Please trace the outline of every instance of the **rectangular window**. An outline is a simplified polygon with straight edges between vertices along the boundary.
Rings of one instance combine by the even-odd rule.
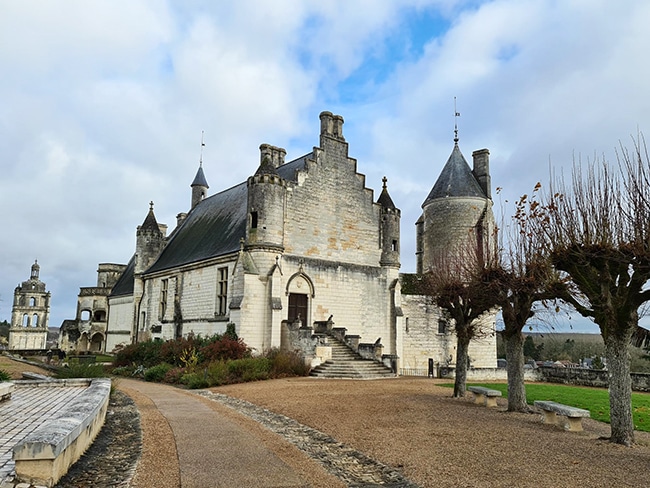
[[[447,332],[447,321],[443,319],[440,319],[438,322],[438,333],[441,334],[446,334]]]
[[[217,302],[217,315],[225,316],[227,312],[227,303],[228,281],[228,267],[218,268],[218,279]]]
[[[161,282],[160,306],[159,313],[159,319],[163,321],[166,312],[168,299],[168,292],[169,280],[164,278]]]

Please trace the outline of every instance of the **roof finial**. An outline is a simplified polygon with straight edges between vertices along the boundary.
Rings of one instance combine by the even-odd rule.
[[[457,111],[456,106],[456,97],[454,97],[454,118],[455,116],[454,123],[454,141],[456,145],[459,141],[458,134],[457,119],[461,114]]]
[[[383,189],[387,189],[387,178],[385,175],[382,179],[383,187]]]
[[[154,202],[152,201],[150,201],[150,211],[153,211]]]
[[[201,140],[200,159],[200,167],[202,167],[202,160],[203,148],[205,147],[204,138],[204,131],[202,130]]]

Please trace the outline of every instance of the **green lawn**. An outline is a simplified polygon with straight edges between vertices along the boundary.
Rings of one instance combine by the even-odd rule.
[[[593,419],[609,423],[610,417],[608,390],[603,389],[553,384],[536,384],[526,384],[526,390],[527,402],[532,405],[535,400],[548,400],[589,410]],[[633,419],[636,430],[650,432],[650,394],[632,392]],[[468,386],[482,386],[501,391],[504,397],[507,397],[507,385],[503,383],[468,383]],[[453,387],[452,383],[444,386]]]

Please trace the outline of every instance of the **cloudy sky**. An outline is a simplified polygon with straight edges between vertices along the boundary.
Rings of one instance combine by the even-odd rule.
[[[52,294],[51,327],[74,317],[79,286],[94,286],[99,262],[126,263],[134,250],[136,226],[142,223],[153,199],[158,220],[173,227],[177,213],[189,210],[191,182],[199,165],[201,132],[205,130],[204,169],[212,194],[245,180],[257,167],[261,142],[285,147],[288,161],[309,152],[318,143],[319,113],[325,109],[345,117],[344,134],[368,186],[378,192],[386,174],[391,196],[402,212],[402,271],[415,271],[414,226],[425,198],[453,148],[454,96],[459,113],[460,147],[469,161],[473,149],[490,148],[493,186],[503,187],[503,201],[531,191],[537,181],[547,182],[549,167],[569,168],[574,156],[615,158],[614,149],[639,131],[650,131],[650,65],[648,61],[650,4],[644,0],[497,0],[493,1],[415,0],[239,0],[235,1],[93,0],[0,0],[0,213],[0,319],[10,320],[13,289],[29,277],[31,263],[38,258],[42,277]]]

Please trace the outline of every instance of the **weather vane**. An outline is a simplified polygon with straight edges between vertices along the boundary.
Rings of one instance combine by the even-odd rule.
[[[202,160],[203,148],[205,147],[204,138],[204,131],[202,130],[201,140],[200,159],[200,166],[202,166]]]
[[[458,136],[458,132],[457,119],[461,114],[457,111],[456,104],[456,97],[454,97],[454,143],[458,143],[459,139]]]

